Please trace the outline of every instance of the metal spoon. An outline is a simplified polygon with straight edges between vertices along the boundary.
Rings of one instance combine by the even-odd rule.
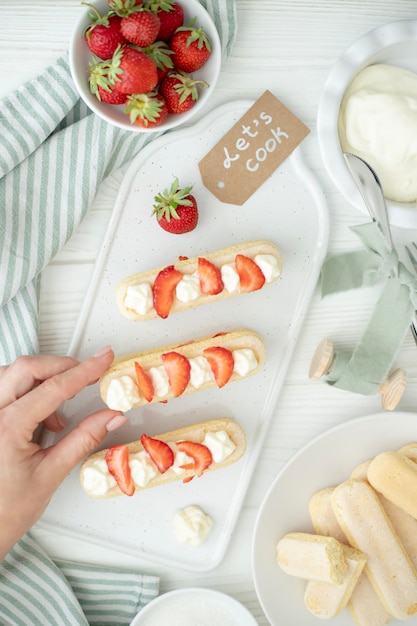
[[[387,208],[380,181],[376,173],[368,163],[356,155],[349,153],[344,153],[344,157],[348,167],[364,201],[366,207],[373,221],[378,221],[392,249],[394,246],[389,221]],[[417,345],[417,311],[410,326],[414,339]]]

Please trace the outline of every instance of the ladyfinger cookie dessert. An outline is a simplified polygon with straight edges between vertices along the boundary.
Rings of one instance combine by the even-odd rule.
[[[417,464],[404,455],[394,451],[385,451],[375,457],[369,464],[367,475],[370,483],[377,491],[381,493],[389,500],[413,517],[417,519]]]
[[[280,252],[275,244],[264,240],[253,240],[193,258],[182,257],[176,262],[170,265],[157,268],[130,276],[121,281],[116,288],[116,303],[122,315],[130,320],[145,320],[158,317],[166,319],[173,312],[244,293],[258,290],[275,281],[281,276],[282,262]]]
[[[110,367],[100,379],[100,392],[103,400],[110,409],[125,411],[154,402],[159,402],[211,387],[222,387],[230,382],[241,380],[259,371],[266,362],[266,350],[262,338],[253,331],[245,329],[221,333],[180,344],[176,344],[127,355],[115,359]]]
[[[80,482],[85,492],[91,497],[104,499],[111,498],[125,494],[130,496],[141,490],[162,485],[179,479],[185,483],[210,471],[221,469],[239,460],[245,452],[246,440],[244,431],[234,419],[223,418],[210,420],[154,436],[142,435],[139,440],[105,449],[90,455],[82,464],[80,470]]]

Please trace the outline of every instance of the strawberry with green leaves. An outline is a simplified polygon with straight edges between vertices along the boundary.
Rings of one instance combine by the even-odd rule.
[[[126,16],[134,12],[137,8],[142,6],[144,0],[109,0],[109,7],[112,12],[121,17]]]
[[[169,44],[174,53],[173,61],[176,69],[184,72],[191,73],[196,71],[202,67],[207,61],[211,54],[211,44],[207,35],[203,28],[204,27],[194,28],[195,18],[188,25],[179,27],[170,40]]]
[[[159,225],[168,232],[175,234],[181,234],[189,232],[196,228],[198,221],[198,207],[197,202],[194,196],[190,194],[192,187],[179,188],[179,182],[177,177],[169,189],[166,189],[154,198],[155,202],[152,213],[155,214]]]
[[[160,83],[174,67],[171,57],[173,53],[169,48],[166,42],[160,41],[158,40],[143,50],[155,63],[157,67],[158,83]]]
[[[158,126],[164,122],[168,115],[168,109],[164,98],[155,91],[142,94],[134,94],[126,97],[126,107],[125,111],[128,115],[132,124],[136,124],[143,128],[153,128]]]
[[[156,40],[160,25],[159,17],[155,13],[142,9],[144,10],[138,10],[122,18],[120,25],[121,32],[127,41],[142,48],[149,46]]]
[[[204,81],[195,79],[191,76],[183,72],[170,72],[163,80],[160,85],[159,89],[167,104],[169,113],[179,114],[190,110],[196,103],[199,97],[199,88],[207,88],[208,84]]]
[[[157,37],[158,40],[165,41],[167,42],[178,28],[182,26],[184,22],[184,11],[182,5],[174,0],[148,0],[145,4],[146,8],[156,13],[160,21],[160,28]]]
[[[127,95],[150,92],[156,87],[158,79],[156,65],[144,52],[135,49],[128,46],[124,46],[117,49],[112,58],[111,63],[111,76],[113,80],[113,85],[116,90]]]
[[[119,45],[126,43],[126,39],[121,32],[120,28],[121,18],[111,13],[101,16],[97,9],[92,5],[84,3],[94,11],[94,14],[90,14],[91,23],[84,33],[85,40],[90,50],[94,55],[103,60],[110,59]]]

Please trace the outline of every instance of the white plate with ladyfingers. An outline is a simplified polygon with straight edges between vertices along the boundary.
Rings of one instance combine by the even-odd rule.
[[[252,544],[252,564],[254,581],[259,600],[271,625],[298,624],[313,626],[323,619],[341,626],[354,626],[353,614],[363,617],[355,623],[400,624],[407,615],[407,623],[417,625],[417,519],[402,508],[413,506],[417,495],[417,473],[416,414],[396,412],[375,414],[347,422],[331,429],[307,444],[285,465],[268,490],[257,517]],[[344,585],[348,583],[348,576],[336,584],[317,582],[318,572],[312,558],[319,556],[317,541],[323,541],[323,537],[347,545],[355,550],[359,547],[367,562],[349,590],[344,594]],[[400,476],[405,467],[406,472],[401,484],[391,484],[393,476]],[[410,471],[414,476],[414,497],[410,497]],[[299,558],[303,552],[310,558],[303,564]],[[398,614],[397,618],[390,615],[389,610]],[[398,500],[395,504],[387,496]],[[336,563],[332,554],[332,566]],[[372,577],[377,587],[371,583]]]
[[[193,571],[206,571],[214,568],[223,558],[239,514],[270,421],[273,416],[280,391],[327,250],[329,226],[327,205],[319,185],[304,161],[302,143],[242,206],[221,203],[203,184],[198,163],[250,108],[254,102],[240,101],[224,105],[210,113],[195,126],[160,137],[144,148],[132,162],[123,181],[72,344],[71,353],[80,360],[106,344],[112,344],[116,357],[176,345],[175,352],[191,352],[181,348],[200,338],[246,329],[262,337],[267,357],[251,376],[232,376],[232,382],[220,388],[212,384],[204,384],[198,391],[150,403],[139,403],[127,413],[130,423],[106,437],[101,449],[140,439],[143,434],[150,436],[192,427],[194,423],[226,418],[235,420],[246,434],[246,450],[238,461],[215,472],[207,472],[187,483],[177,480],[128,496],[100,499],[90,497],[81,488],[78,467],[72,472],[54,496],[39,525],[56,532],[67,534],[151,561]],[[179,257],[195,258],[252,240],[269,240],[278,247],[282,258],[282,275],[264,288],[232,297],[214,299],[199,306],[189,306],[166,317],[134,321],[121,315],[115,298],[116,286],[128,276],[177,263]],[[191,184],[200,208],[199,224],[194,231],[181,235],[171,235],[160,228],[151,214],[155,195],[170,184],[177,176],[182,186]],[[180,545],[174,536],[172,524],[176,511],[197,504],[213,521],[211,532],[205,542],[198,546]],[[74,426],[82,416],[104,406],[98,385],[87,389],[64,406],[65,418]],[[54,443],[56,436],[52,435],[47,443]],[[134,368],[126,373],[134,376]]]

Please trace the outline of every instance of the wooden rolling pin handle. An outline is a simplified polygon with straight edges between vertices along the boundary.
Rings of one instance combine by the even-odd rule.
[[[381,396],[382,405],[385,410],[392,410],[396,408],[405,390],[407,379],[407,373],[401,368],[397,369],[380,385],[379,392]],[[323,376],[330,373],[332,368],[335,356],[333,341],[324,338],[317,348],[314,354],[310,365],[309,374],[309,378],[313,380],[318,380]]]

